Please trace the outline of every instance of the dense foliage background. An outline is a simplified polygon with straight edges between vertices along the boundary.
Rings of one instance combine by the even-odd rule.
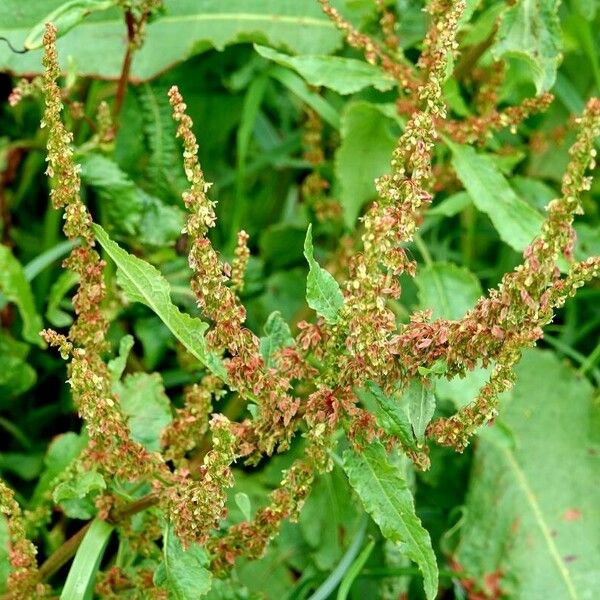
[[[363,211],[376,196],[374,178],[388,172],[391,153],[407,118],[396,110],[397,88],[392,78],[348,46],[314,0],[169,0],[150,18],[143,47],[136,50],[113,141],[94,139],[101,100],[113,106],[122,64],[126,31],[120,6],[94,12],[59,39],[58,49],[64,75],[67,126],[73,131],[85,202],[112,239],[159,268],[171,285],[173,301],[192,315],[199,313],[189,283],[182,192],[187,186],[166,91],[176,83],[184,96],[200,144],[199,155],[219,219],[210,239],[226,260],[232,259],[240,227],[248,231],[251,254],[243,295],[248,327],[261,337],[269,315],[278,310],[296,334],[298,321],[315,318],[304,300],[308,266],[302,251],[307,228],[312,222],[316,258],[335,275],[341,274]],[[461,454],[431,444],[431,469],[420,473],[400,457],[421,521],[430,533],[440,569],[440,599],[593,599],[600,589],[600,418],[597,389],[600,379],[600,286],[596,280],[565,304],[536,350],[527,351],[517,368],[517,384],[503,399],[499,417]],[[461,54],[443,88],[452,118],[468,119],[493,89],[501,108],[551,90],[555,101],[514,128],[501,129],[477,142],[437,148],[435,197],[409,253],[419,262],[416,278],[401,276],[402,298],[392,307],[400,324],[416,309],[432,308],[434,317],[460,318],[484,291],[497,285],[538,231],[546,203],[557,196],[574,134],[572,115],[581,113],[587,98],[600,93],[600,13],[594,0],[501,2],[469,0],[459,35]],[[13,107],[7,99],[19,76],[41,73],[41,49],[18,55],[0,40],[0,320],[0,472],[24,508],[34,511],[55,479],[79,452],[86,438],[71,400],[64,361],[36,335],[43,327],[66,328],[73,320],[70,300],[77,278],[60,266],[72,243],[63,241],[61,214],[49,206],[44,129],[39,127],[44,102],[38,89]],[[238,562],[229,581],[214,585],[209,598],[423,598],[421,577],[398,545],[384,539],[351,490],[336,454],[334,470],[318,478],[297,523],[285,522],[262,560]],[[106,269],[112,357],[126,334],[134,336],[119,394],[133,434],[151,450],[158,450],[160,433],[182,401],[183,387],[200,380],[204,371],[149,308],[126,300],[116,285],[114,264]],[[41,562],[96,513],[94,502],[105,482],[94,480],[54,495],[56,506],[50,525],[36,534]],[[289,451],[251,467],[237,464],[227,520],[238,523],[262,504],[298,451],[299,439]],[[62,0],[4,0],[0,6],[0,33],[16,49]],[[416,62],[429,21],[419,0],[391,0],[384,3],[397,18],[396,33],[407,61]],[[582,197],[586,214],[577,220],[576,258],[600,254],[600,182]],[[438,380],[436,415],[446,415],[471,401],[490,371],[478,367],[466,379]],[[111,539],[102,566],[157,569],[161,554],[142,556],[126,540]],[[359,30],[380,37],[377,3],[367,0],[339,0],[335,4]],[[228,394],[214,408],[235,420],[247,416],[247,407]],[[9,572],[6,524],[0,520],[0,593]],[[68,572],[68,564],[51,580],[59,590]],[[141,597],[124,588],[117,597]]]

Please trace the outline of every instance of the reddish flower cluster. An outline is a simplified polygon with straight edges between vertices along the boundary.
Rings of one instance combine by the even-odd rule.
[[[54,28],[49,26],[45,35],[44,124],[48,130],[48,174],[53,181],[52,198],[54,205],[65,210],[65,235],[82,240],[64,264],[79,275],[80,285],[73,301],[77,318],[66,337],[48,329],[43,335],[69,362],[69,381],[77,408],[91,439],[82,459],[109,477],[152,483],[157,505],[170,521],[184,546],[196,542],[206,545],[212,556],[212,569],[223,575],[239,556],[260,557],[284,519],[296,519],[316,474],[330,469],[336,432],[342,427],[356,448],[379,436],[388,446],[403,444],[378,428],[374,416],[361,405],[355,392],[371,381],[396,397],[410,382],[443,360],[446,377],[463,376],[481,363],[495,367],[475,402],[449,418],[430,423],[425,436],[461,451],[477,428],[495,417],[498,395],[512,384],[513,368],[523,349],[535,344],[556,309],[584,283],[600,274],[600,257],[573,262],[573,216],[581,210],[579,195],[591,185],[585,171],[594,164],[594,140],[600,133],[600,100],[590,100],[580,123],[580,130],[562,186],[562,197],[551,202],[540,236],[524,251],[524,261],[460,320],[432,319],[429,311],[413,313],[408,323],[398,326],[389,302],[400,297],[399,274],[415,274],[416,264],[405,252],[430,201],[433,182],[432,157],[440,129],[464,142],[482,141],[491,129],[514,125],[549,102],[548,95],[499,112],[495,107],[495,76],[481,95],[482,116],[459,122],[448,121],[441,88],[450,60],[457,51],[456,35],[464,1],[436,0],[427,7],[433,21],[415,71],[399,59],[392,15],[379,0],[384,46],[357,31],[325,0],[320,0],[323,10],[346,35],[350,44],[397,79],[402,89],[412,91],[410,117],[394,151],[390,171],[376,182],[379,199],[365,212],[359,252],[346,250],[349,275],[343,286],[343,303],[336,320],[299,323],[297,337],[265,359],[257,336],[244,326],[246,314],[239,297],[249,259],[248,236],[241,230],[232,266],[223,263],[207,237],[217,218],[197,156],[198,146],[183,98],[175,86],[168,93],[182,143],[184,168],[190,187],[182,196],[189,215],[185,227],[190,243],[189,264],[193,272],[191,285],[203,316],[211,322],[206,344],[226,364],[226,382],[211,375],[185,391],[184,403],[162,435],[162,453],[151,453],[132,440],[103,357],[107,324],[101,308],[104,296],[103,263],[95,250],[91,216],[79,197],[80,179],[71,148],[72,137],[62,123]],[[232,463],[243,456],[252,464],[265,455],[287,449],[298,432],[304,436],[303,455],[287,470],[280,484],[254,518],[221,531],[226,511],[227,491],[233,485]],[[35,566],[35,548],[28,542],[18,506],[8,488],[0,482],[0,511],[10,518],[12,581],[21,598],[44,594]],[[252,418],[237,424],[218,414],[211,417],[212,401],[228,389],[255,410]],[[106,573],[99,587],[109,595],[136,585],[152,589],[150,579],[135,583],[117,568]],[[309,113],[307,156],[315,167],[322,161],[320,122]],[[403,449],[420,469],[428,466],[427,446]],[[99,114],[99,140],[108,141],[112,127],[106,107]],[[106,495],[97,502],[103,517],[114,515],[116,499]],[[140,541],[159,536],[155,514]],[[305,189],[323,191],[324,184],[316,179],[305,182]],[[568,273],[562,277],[557,262],[563,256],[569,263]],[[136,535],[132,528],[123,527],[126,536]],[[156,3],[151,1],[142,4],[150,11]]]

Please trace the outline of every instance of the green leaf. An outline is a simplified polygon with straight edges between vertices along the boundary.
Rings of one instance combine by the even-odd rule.
[[[188,186],[181,160],[181,151],[176,139],[176,126],[172,116],[172,109],[168,100],[167,87],[158,83],[147,83],[140,85],[136,91],[136,98],[141,119],[141,127],[146,137],[149,154],[145,175],[149,180],[152,189],[156,195],[170,202],[180,202],[182,193]],[[130,137],[135,136],[132,131]]]
[[[81,22],[92,13],[105,10],[117,4],[117,0],[68,0],[46,15],[32,29],[23,44],[26,49],[30,50],[34,50],[42,47],[42,40],[45,30],[46,23],[53,23],[61,36],[65,34]]]
[[[334,324],[338,319],[338,314],[343,305],[343,296],[339,285],[333,276],[327,271],[319,266],[315,260],[313,254],[312,231],[312,225],[309,225],[305,239],[304,250],[304,255],[309,265],[309,271],[307,279],[306,296],[308,305],[324,318],[327,323]]]
[[[549,90],[554,83],[558,66],[561,60],[561,28],[558,14],[559,0],[520,0],[505,12],[497,34],[497,40],[492,48],[492,52],[497,60],[507,56],[513,56],[525,61],[531,69],[533,79],[538,94]]]
[[[270,368],[275,366],[272,357],[274,353],[281,349],[294,344],[294,340],[289,327],[279,311],[275,311],[270,314],[264,327],[265,336],[260,339],[260,351],[265,363],[266,368]]]
[[[76,285],[79,281],[79,275],[71,270],[66,270],[61,273],[52,285],[49,292],[46,310],[46,317],[51,324],[55,327],[68,327],[73,321],[72,315],[61,308],[62,303],[70,289]]]
[[[516,370],[517,380],[511,394],[505,396],[501,404],[498,420],[510,431],[512,440],[495,433],[496,426],[482,430],[476,449],[471,482],[466,501],[466,517],[460,531],[461,538],[454,557],[477,584],[483,587],[489,574],[499,572],[502,595],[507,598],[569,600],[593,598],[600,587],[600,547],[598,543],[598,524],[600,520],[600,464],[598,457],[600,438],[600,411],[592,386],[556,355],[547,351],[532,350],[525,353]]]
[[[306,80],[312,86],[323,86],[343,95],[352,94],[371,86],[381,91],[387,91],[394,88],[396,84],[394,79],[378,68],[366,62],[354,59],[332,56],[305,55],[294,57],[276,51],[270,48],[254,44],[254,48],[262,56],[283,66],[294,70]]]
[[[282,67],[277,66],[269,69],[269,75],[276,79],[286,87],[301,100],[313,109],[327,123],[335,129],[339,129],[340,123],[338,112],[328,101],[315,91],[312,91],[302,78],[290,71]]]
[[[73,432],[69,432],[57,436],[52,440],[48,448],[44,461],[46,468],[39,480],[31,500],[31,506],[35,507],[38,503],[44,499],[45,492],[51,487],[52,483],[78,456],[87,443],[84,437]]]
[[[141,302],[154,311],[161,319],[173,334],[188,350],[195,357],[208,369],[224,381],[228,380],[225,368],[220,359],[215,353],[208,351],[204,335],[208,328],[207,324],[199,319],[181,312],[171,301],[169,284],[159,271],[152,265],[135,256],[130,254],[109,238],[107,234],[101,226],[93,225],[96,237],[102,246],[117,266],[117,274],[119,283],[132,302]]]
[[[350,488],[346,477],[341,469],[336,467],[329,473],[320,475],[316,480],[310,494],[305,503],[299,517],[299,527],[303,538],[310,549],[311,558],[319,570],[328,572],[333,570],[344,554],[348,541],[354,537],[358,524],[359,507],[353,502],[349,502]],[[346,535],[341,540],[339,532],[343,529]]]
[[[432,385],[426,385],[419,379],[412,379],[404,393],[408,407],[409,417],[415,436],[419,442],[423,442],[426,428],[434,414],[436,403]]]
[[[145,44],[136,52],[132,66],[131,77],[136,80],[149,80],[172,65],[211,48],[221,49],[230,44],[244,42],[257,42],[299,53],[329,54],[341,46],[342,36],[313,0],[228,0],[165,0],[163,11],[148,24]],[[100,12],[85,20],[58,40],[58,53],[64,68],[70,55],[75,58],[78,74],[85,76],[115,79],[119,78],[127,37],[121,7]],[[17,48],[21,47],[32,28],[53,10],[62,5],[64,0],[4,0],[0,5],[0,36],[4,36]],[[0,53],[0,70],[11,70],[15,75],[41,73],[41,50],[35,50],[22,55],[9,52]]]
[[[206,595],[210,590],[212,582],[212,575],[207,568],[209,564],[209,557],[205,550],[197,544],[192,544],[188,550],[184,550],[171,527],[167,525],[163,538],[163,560],[154,575],[154,582],[157,586],[166,588],[169,593],[169,597],[178,600],[195,600]]]
[[[420,309],[432,309],[432,315],[434,319],[441,318],[455,320],[462,318],[468,310],[472,309],[482,294],[480,282],[474,274],[466,268],[449,263],[439,263],[426,266],[418,271],[415,281],[418,289],[420,305]]]
[[[171,421],[172,417],[169,399],[165,393],[161,374],[134,373],[126,377],[123,382],[117,382],[113,387],[114,391],[118,394],[120,405],[127,418],[132,439],[142,445],[151,452],[158,452],[161,446],[160,439],[162,431]]]
[[[24,340],[42,347],[46,347],[39,334],[43,326],[42,320],[36,310],[33,294],[24,273],[23,268],[7,246],[0,245],[0,291],[8,301],[16,304],[23,323],[22,333]]]
[[[362,403],[366,406],[369,411],[374,413],[376,417],[378,425],[384,429],[388,434],[397,436],[402,443],[409,448],[416,449],[416,446],[411,423],[409,419],[407,402],[402,402],[402,399],[394,395],[390,396],[386,395],[381,388],[372,382],[369,382],[365,388],[357,390],[357,394]]]
[[[246,520],[250,521],[252,517],[251,510],[251,502],[249,496],[245,493],[239,492],[234,495],[235,502],[238,507]]]
[[[134,338],[130,335],[126,335],[121,338],[119,344],[118,355],[109,361],[107,365],[109,371],[111,375],[113,386],[119,381],[125,370],[129,354],[134,344]]]
[[[374,179],[390,171],[390,158],[396,143],[395,137],[391,133],[392,120],[377,106],[365,101],[347,103],[341,118],[341,142],[335,154],[335,174],[339,187],[339,192],[345,223],[352,229],[363,205],[377,196]]]
[[[261,233],[259,244],[260,255],[263,260],[275,269],[279,269],[296,264],[302,260],[303,245],[305,237],[305,228],[300,226],[283,223],[278,223],[271,226]]]
[[[371,540],[363,550],[359,556],[355,559],[342,580],[338,589],[337,600],[346,600],[351,589],[352,585],[364,567],[375,546],[375,541]]]
[[[14,398],[24,393],[34,385],[37,379],[36,371],[26,362],[25,357],[27,353],[22,354],[18,351],[15,351],[15,344],[8,344],[3,341],[9,336],[2,336],[0,339],[0,406],[4,405],[2,401]],[[27,351],[28,346],[24,344]]]
[[[465,187],[476,207],[489,216],[501,239],[517,251],[522,251],[540,232],[543,219],[542,215],[516,195],[491,158],[484,154],[479,154],[471,147],[447,142],[453,154],[452,164],[459,178]]]
[[[103,202],[103,208],[114,232],[123,236],[128,236],[137,242],[155,245],[162,245],[173,243],[180,236],[184,221],[183,211],[177,207],[164,204],[161,200],[148,194],[136,185],[116,163],[102,154],[91,153],[80,156],[82,180],[97,191]]]
[[[400,545],[404,553],[418,565],[424,579],[424,587],[428,600],[433,600],[436,596],[438,584],[438,572],[436,560],[428,532],[424,529],[415,512],[413,497],[396,465],[390,462],[381,443],[376,441],[363,449],[360,453],[348,450],[344,454],[344,469],[348,476],[350,483],[357,493],[367,511],[379,526],[383,535],[388,539]]]
[[[92,523],[78,549],[61,594],[60,600],[92,600],[95,583],[96,574],[99,568],[102,557],[114,527],[105,521],[95,518]]]
[[[73,479],[59,484],[54,491],[52,495],[54,502],[61,505],[62,510],[68,517],[76,519],[89,519],[93,517],[96,512],[94,500],[100,491],[106,489],[106,483],[101,475],[95,471],[85,471],[77,474]]]
[[[430,215],[452,217],[462,212],[466,208],[472,204],[471,198],[467,192],[458,192],[437,203],[427,211],[426,215]]]
[[[4,452],[0,454],[0,471],[13,473],[25,481],[33,481],[38,477],[43,467],[43,456],[39,453],[30,453],[32,454],[13,452]],[[23,440],[28,441],[26,437]]]

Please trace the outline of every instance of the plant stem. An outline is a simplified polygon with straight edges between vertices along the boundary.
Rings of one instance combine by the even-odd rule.
[[[115,98],[113,109],[113,119],[116,126],[123,104],[128,81],[134,49],[133,39],[135,34],[134,21],[134,17],[131,11],[125,11],[125,20],[127,28],[127,33],[128,39],[126,52],[124,58]]]
[[[39,576],[41,581],[49,579],[73,557],[83,540],[92,522],[91,520],[67,540],[52,554],[46,560],[39,568]],[[108,522],[115,524],[135,514],[153,506],[158,503],[158,497],[155,493],[150,493],[120,509],[114,510],[109,517]],[[8,600],[10,596],[3,595],[0,600]]]

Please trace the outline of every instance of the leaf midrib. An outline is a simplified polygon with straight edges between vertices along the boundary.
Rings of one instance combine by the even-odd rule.
[[[559,572],[565,584],[571,600],[579,600],[579,596],[572,580],[570,572],[563,562],[558,549],[552,537],[551,530],[545,519],[543,512],[529,483],[525,474],[518,463],[513,453],[507,448],[502,446],[492,439],[491,441],[501,452],[514,474],[517,484],[522,491],[529,506],[533,514],[535,521],[541,532],[549,553],[556,564]]]

